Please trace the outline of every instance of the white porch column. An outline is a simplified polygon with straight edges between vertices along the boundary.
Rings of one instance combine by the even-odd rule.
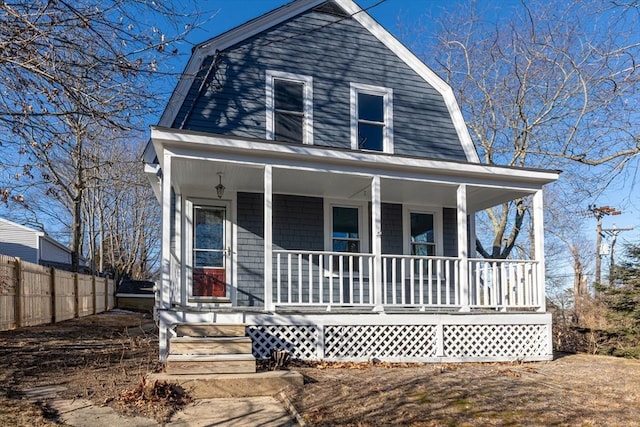
[[[457,231],[458,257],[460,262],[459,275],[458,280],[459,280],[461,304],[461,311],[470,311],[470,293],[469,278],[468,245],[469,247],[467,212],[467,189],[466,184],[460,184],[457,190]]]
[[[267,164],[264,169],[264,306],[265,310],[274,310],[272,287],[273,281],[273,244],[272,213],[273,209],[272,166]]]
[[[171,269],[172,265],[171,260],[171,189],[171,160],[172,156],[170,152],[164,150],[163,158],[162,179],[161,184],[162,190],[162,269],[161,284],[159,292],[159,308],[170,308],[171,304],[171,294],[173,286],[171,279],[172,274]]]
[[[382,235],[381,212],[381,194],[380,177],[375,175],[372,179],[371,190],[372,211],[371,215],[372,219],[372,243],[373,265],[374,311],[383,311],[382,273]]]
[[[161,283],[158,292],[156,304],[156,309],[166,310],[170,309],[173,284],[171,279],[172,275],[171,248],[171,160],[171,153],[164,149],[162,160],[161,194],[162,212],[162,232],[161,255]],[[168,352],[168,324],[164,321],[164,315],[167,311],[158,312],[153,311],[159,321],[159,362],[165,362]]]
[[[543,203],[543,192],[541,188],[534,194],[533,201],[533,211],[534,241],[535,260],[537,260],[537,281],[536,285],[538,288],[539,307],[538,311],[545,312],[546,310],[546,295],[545,288],[546,282],[545,265],[544,242],[544,226]]]
[[[179,277],[180,282],[177,286],[177,290],[180,294],[176,294],[176,299],[179,295],[181,306],[187,306],[187,289],[186,285],[187,281],[187,267],[185,258],[186,250],[186,238],[187,234],[185,233],[186,221],[183,209],[183,198],[182,194],[174,189],[175,203],[174,201],[175,216],[173,225],[175,236],[174,238],[175,246],[174,250],[180,267],[180,275],[175,277]]]

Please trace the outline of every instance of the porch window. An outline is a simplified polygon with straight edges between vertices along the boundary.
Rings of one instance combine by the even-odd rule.
[[[297,143],[312,144],[312,77],[272,71],[267,71],[267,139]]]
[[[332,221],[333,225],[332,236],[332,250],[335,252],[344,252],[359,253],[361,246],[361,237],[359,229],[359,209],[356,207],[345,207],[333,206]]]
[[[392,122],[392,90],[387,88],[351,83],[351,140],[352,149],[377,151],[389,153],[393,153]]]
[[[429,213],[422,213],[410,212],[410,243],[411,255],[424,256],[436,256],[436,248],[434,218],[433,214]]]

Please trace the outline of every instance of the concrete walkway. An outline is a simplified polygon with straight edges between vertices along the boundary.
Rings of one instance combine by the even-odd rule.
[[[171,420],[166,426],[185,427],[226,426],[298,426],[296,420],[285,409],[282,403],[273,397],[259,396],[255,397],[204,399],[196,400],[181,411],[174,414]],[[57,393],[63,387],[40,387],[29,390],[25,393],[29,399],[46,401],[51,409],[55,410],[59,416],[59,420],[66,425],[76,427],[113,427],[117,426],[138,427],[155,427],[161,425],[154,420],[137,416],[122,416],[108,406],[96,406],[91,401],[84,399],[67,400],[58,398]]]

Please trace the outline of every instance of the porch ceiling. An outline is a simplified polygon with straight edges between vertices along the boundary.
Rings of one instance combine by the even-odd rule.
[[[255,165],[248,165],[211,160],[179,158],[174,158],[172,172],[173,181],[180,191],[193,197],[216,198],[215,186],[219,183],[218,173],[223,172],[222,182],[228,192],[262,192],[264,187],[263,180],[263,167]],[[273,168],[273,193],[291,194],[349,200],[371,200],[371,177],[362,175],[340,173],[329,171],[318,171],[295,169]],[[381,179],[381,194],[383,202],[414,205],[455,207],[457,203],[456,196],[457,184],[430,182],[425,180],[387,177]],[[469,211],[478,211],[531,193],[531,190],[513,188],[467,185],[467,203]]]

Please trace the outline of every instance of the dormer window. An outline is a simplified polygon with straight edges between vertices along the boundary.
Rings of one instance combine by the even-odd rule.
[[[378,151],[388,153],[393,153],[392,114],[392,90],[388,88],[351,83],[351,147],[355,150],[361,150]]]
[[[274,71],[266,71],[266,98],[267,121],[266,138],[272,140],[305,144],[313,144],[312,105],[312,77]]]

